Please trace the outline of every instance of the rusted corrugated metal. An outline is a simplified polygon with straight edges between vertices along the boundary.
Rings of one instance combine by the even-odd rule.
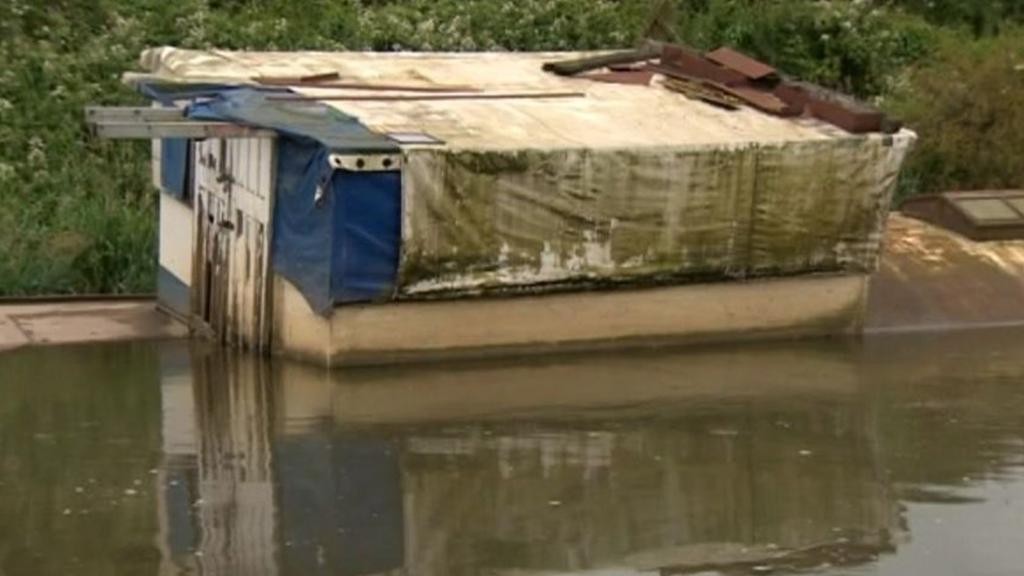
[[[789,104],[772,93],[749,86],[725,86],[723,91],[740,99],[755,108],[778,116],[787,117],[797,116],[801,113],[801,109]]]
[[[698,52],[680,45],[667,44],[663,47],[660,59],[661,66],[688,77],[707,80],[724,85],[738,85],[746,82],[745,76],[737,71],[721,66],[707,59]]]
[[[677,45],[664,45],[659,63],[650,65],[649,69],[675,79],[703,86],[704,90],[735,98],[749,106],[767,113],[783,117],[793,117],[803,114],[815,117],[852,133],[865,133],[881,131],[887,126],[885,115],[878,110],[849,97],[809,83],[779,80],[777,71],[770,66],[729,48],[724,47],[704,55],[686,47]],[[708,103],[719,105],[717,99],[711,98]],[[669,86],[678,91],[678,86]]]
[[[705,75],[700,72],[697,67],[684,67],[662,64],[650,65],[651,70],[676,80],[702,87],[705,92],[716,95],[709,103],[716,104],[720,101],[727,101],[731,99],[767,113],[779,116],[788,117],[799,115],[802,109],[791,105],[771,92],[745,83],[745,81],[733,82],[728,84],[710,78],[709,76],[721,76],[717,74]],[[680,92],[677,85],[669,87]]]
[[[810,83],[788,81],[780,84],[774,90],[775,95],[793,107],[801,109],[805,113],[834,125],[852,133],[860,133],[875,132],[883,130],[886,118],[882,112],[851,97]]]
[[[723,93],[698,81],[667,77],[663,83],[666,88],[683,94],[689,98],[703,101],[714,106],[730,110],[737,110],[742,103],[739,99]]]
[[[704,55],[707,59],[737,72],[743,75],[750,80],[762,80],[777,76],[777,69],[739,52],[727,47],[723,47]]]

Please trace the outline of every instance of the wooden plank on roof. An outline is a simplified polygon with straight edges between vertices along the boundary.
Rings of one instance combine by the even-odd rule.
[[[333,80],[312,82],[304,81],[293,81],[296,79],[274,79],[260,78],[256,80],[265,86],[295,86],[313,88],[355,90],[363,91],[431,93],[448,93],[481,92],[480,88],[467,85],[441,85],[419,84],[394,84],[363,82],[346,82]]]
[[[334,94],[325,94],[312,96],[300,95],[272,95],[267,97],[267,101],[311,102],[328,101],[417,101],[440,100],[487,100],[510,99],[543,99],[566,98],[584,98],[588,96],[585,92],[565,91],[531,91],[529,92],[490,92],[468,93],[434,94],[378,94],[374,95]]]

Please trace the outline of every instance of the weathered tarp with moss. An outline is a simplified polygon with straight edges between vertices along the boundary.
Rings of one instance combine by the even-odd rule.
[[[251,53],[160,48],[143,54],[144,73],[133,80],[248,84],[267,76],[299,77],[333,72],[348,83],[424,86],[435,88],[459,86],[487,92],[577,92],[580,97],[556,98],[394,100],[395,90],[380,91],[387,99],[368,99],[376,90],[295,86],[291,90],[338,109],[375,132],[424,132],[444,142],[440,145],[402,145],[402,244],[395,296],[405,298],[439,297],[478,292],[537,290],[592,284],[684,282],[833,271],[861,273],[875,268],[885,217],[901,164],[915,137],[912,132],[856,136],[812,119],[783,119],[746,108],[729,112],[665,89],[657,76],[650,86],[621,85],[550,75],[540,69],[543,62],[580,54]]]
[[[535,288],[552,284],[689,281],[830,271],[867,272],[874,269],[890,198],[909,139],[878,136],[780,144],[674,149],[455,152],[442,150],[409,152],[405,172],[404,245],[399,277],[401,293],[410,296],[472,291]]]

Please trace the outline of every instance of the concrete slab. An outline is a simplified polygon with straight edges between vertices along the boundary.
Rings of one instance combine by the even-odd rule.
[[[25,345],[30,342],[27,336],[11,318],[0,315],[0,352]]]
[[[537,296],[338,306],[329,319],[314,314],[299,291],[279,276],[275,283],[274,352],[334,366],[500,356],[680,343],[698,343],[847,334],[860,330],[868,277],[859,275],[814,275],[801,277],[592,292],[578,292]]]
[[[880,268],[871,280],[865,324],[868,333],[922,330],[943,330],[1024,325],[1024,241],[999,241],[975,242],[953,232],[896,213],[890,216]]]
[[[0,351],[33,345],[49,345],[111,341],[180,338],[189,336],[187,327],[156,309],[155,300],[117,300],[79,301],[66,301],[24,302],[0,304]]]

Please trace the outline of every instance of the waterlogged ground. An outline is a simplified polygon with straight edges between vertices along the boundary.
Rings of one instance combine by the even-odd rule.
[[[980,332],[909,337],[551,358],[541,361],[357,370],[333,375],[298,365],[267,364],[181,343],[25,350],[0,356],[0,575],[196,574],[375,575],[703,574],[1010,575],[1024,571],[1024,332]]]

